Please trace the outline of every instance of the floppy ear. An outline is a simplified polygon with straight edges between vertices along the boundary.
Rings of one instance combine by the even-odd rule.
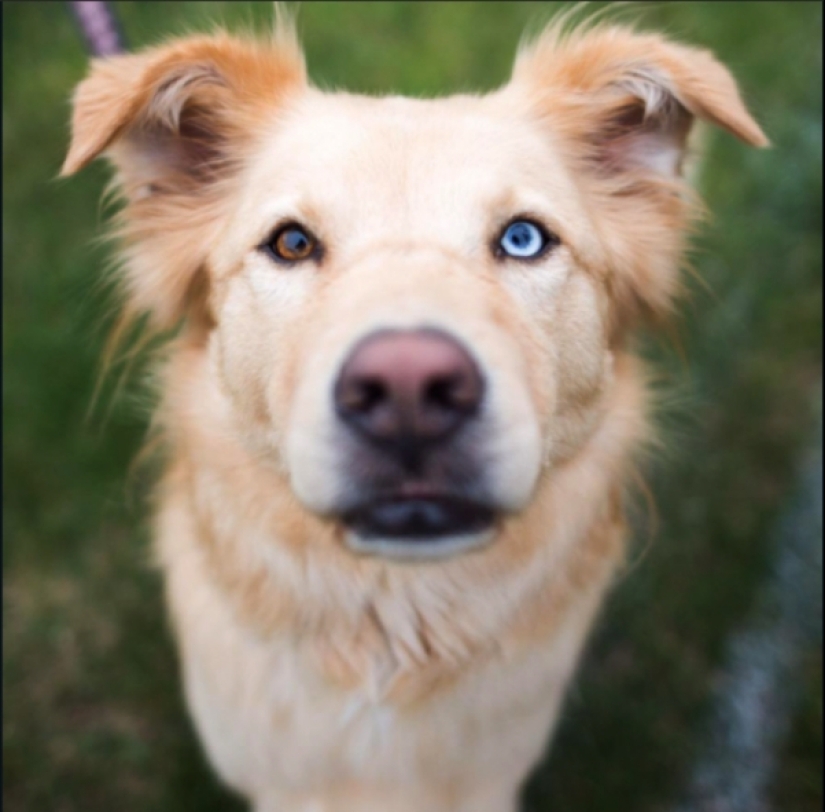
[[[684,233],[696,208],[683,181],[683,167],[689,133],[696,118],[718,125],[750,145],[764,147],[768,141],[745,107],[732,76],[709,52],[675,44],[653,34],[638,34],[623,27],[581,29],[564,36],[560,25],[550,26],[535,43],[519,52],[510,85],[526,93],[530,109],[552,130],[576,176],[586,189],[609,259],[608,279],[614,293],[616,329],[635,323],[640,315],[660,316],[667,312],[678,285],[677,270]]]
[[[149,312],[157,328],[171,327],[185,311],[194,291],[205,289],[197,278],[227,199],[227,186],[246,156],[246,151],[288,92],[306,84],[303,57],[290,29],[280,28],[270,43],[251,43],[225,35],[189,38],[133,55],[125,55],[94,61],[89,76],[79,85],[74,95],[71,145],[60,176],[73,174],[104,152],[117,169],[115,182],[128,203],[121,216],[121,234],[126,244],[127,306],[138,312]]]

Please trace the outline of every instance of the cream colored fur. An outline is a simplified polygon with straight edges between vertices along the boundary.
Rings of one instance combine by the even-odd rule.
[[[622,502],[636,448],[650,438],[644,372],[627,347],[631,332],[646,318],[666,318],[678,286],[678,262],[694,206],[680,175],[686,140],[695,116],[714,122],[754,146],[768,143],[745,109],[729,73],[710,54],[623,28],[582,28],[564,37],[558,23],[519,53],[511,82],[489,95],[420,100],[324,93],[308,84],[299,46],[283,21],[270,42],[248,42],[225,35],[182,39],[139,54],[98,61],[77,91],[67,175],[104,152],[112,159],[125,201],[121,222],[126,319],[147,312],[154,330],[183,324],[160,373],[159,423],[169,459],[157,496],[156,536],[192,716],[214,769],[261,812],[504,812],[515,810],[519,786],[542,753],[589,628],[623,554]],[[354,552],[333,511],[345,483],[347,459],[328,393],[342,362],[358,341],[378,328],[420,326],[444,329],[471,349],[489,384],[478,442],[501,514],[492,536],[470,552],[424,560],[402,561]],[[503,225],[518,214],[542,221],[561,243],[538,262],[524,263],[496,257],[490,246]],[[308,226],[325,245],[322,261],[282,268],[257,248],[279,223],[295,220]]]

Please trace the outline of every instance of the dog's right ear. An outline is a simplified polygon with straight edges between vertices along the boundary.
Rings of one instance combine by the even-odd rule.
[[[71,145],[60,174],[65,177],[77,171],[106,150],[128,184],[136,179],[145,187],[177,178],[195,180],[219,168],[238,138],[249,138],[262,114],[288,89],[307,82],[303,57],[291,31],[276,31],[274,43],[263,45],[224,35],[192,38],[133,55],[117,56],[93,62],[91,73],[77,88],[74,98]]]
[[[125,287],[125,312],[134,315],[148,313],[153,330],[171,329],[185,315],[203,314],[208,299],[207,256],[232,197],[226,187],[290,93],[303,91],[307,82],[302,52],[291,26],[280,24],[270,42],[250,42],[223,34],[185,39],[134,55],[123,55],[94,62],[89,76],[79,86],[75,94],[71,145],[60,175],[69,176],[103,153],[117,168],[116,183],[127,203],[119,218],[125,263],[120,278]]]

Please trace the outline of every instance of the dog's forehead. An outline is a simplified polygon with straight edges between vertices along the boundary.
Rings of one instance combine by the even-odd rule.
[[[524,129],[508,119],[503,110],[499,115],[484,97],[456,96],[432,99],[419,99],[399,96],[371,97],[351,94],[314,92],[307,94],[291,108],[287,115],[278,117],[274,125],[270,145],[274,151],[300,144],[311,148],[317,158],[330,161],[355,160],[367,161],[380,153],[392,154],[400,160],[413,158],[424,150],[431,155],[463,153],[482,147],[488,152],[496,146],[503,152],[513,139],[524,140],[527,134]]]
[[[402,207],[433,211],[442,203],[455,209],[461,200],[481,206],[507,196],[513,189],[542,191],[551,198],[570,193],[571,184],[545,133],[498,99],[490,96],[455,96],[433,99],[415,99],[404,97],[374,97],[313,92],[296,101],[287,111],[278,111],[252,162],[253,197],[260,203],[273,196],[296,195],[311,199],[311,205],[355,212],[361,207],[377,211]]]

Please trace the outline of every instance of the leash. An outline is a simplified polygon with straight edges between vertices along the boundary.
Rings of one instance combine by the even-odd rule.
[[[120,53],[125,50],[124,39],[120,26],[110,4],[101,0],[76,0],[68,3],[73,16],[80,29],[89,51],[95,57],[105,57]]]

